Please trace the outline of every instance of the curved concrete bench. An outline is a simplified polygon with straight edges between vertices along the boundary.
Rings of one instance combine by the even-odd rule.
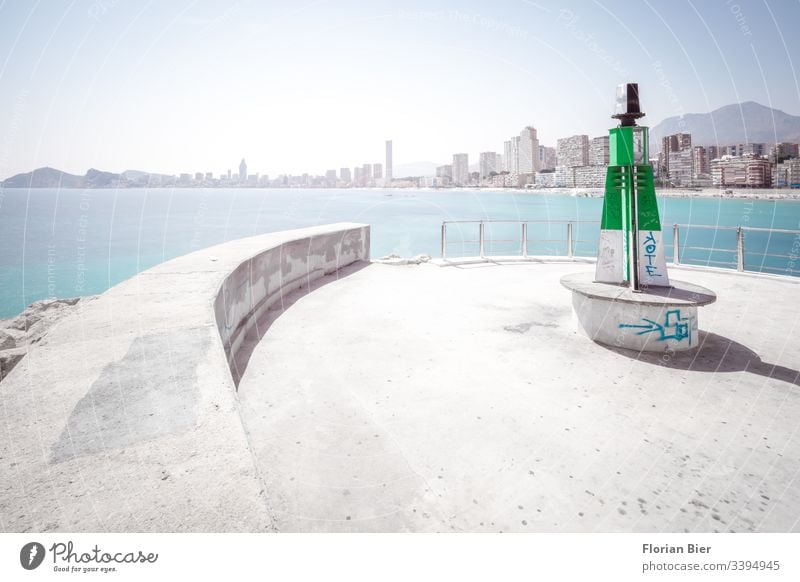
[[[704,287],[681,281],[671,280],[672,287],[652,287],[636,294],[628,287],[595,281],[592,273],[579,273],[561,277],[561,284],[572,291],[572,303],[580,331],[592,340],[609,346],[641,351],[661,352],[690,350],[698,347],[698,307],[712,303],[717,299],[714,292]]]
[[[0,384],[0,400],[7,429],[0,443],[0,527],[5,531],[266,531],[274,525],[239,414],[230,365],[245,333],[256,319],[287,292],[346,265],[369,257],[369,225],[344,223],[262,235],[228,242],[165,262],[111,288],[94,301],[79,302],[72,313],[54,325]]]

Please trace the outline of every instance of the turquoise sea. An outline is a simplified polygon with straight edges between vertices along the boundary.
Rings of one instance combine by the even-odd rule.
[[[37,299],[95,294],[160,262],[220,242],[266,232],[341,221],[366,222],[372,226],[372,258],[390,254],[409,256],[422,253],[439,256],[442,220],[514,220],[543,221],[529,225],[529,254],[566,254],[566,226],[555,221],[599,221],[602,199],[569,196],[561,193],[479,191],[288,189],[132,189],[121,190],[7,189],[0,192],[0,318],[11,317]],[[659,197],[666,242],[672,243],[671,224],[679,224],[800,229],[800,202]],[[800,267],[783,255],[798,254],[800,239],[794,234],[772,235],[753,232],[746,234],[746,268],[753,271],[778,272],[788,268],[799,275]],[[735,230],[681,229],[681,246],[715,250],[683,250],[682,262],[717,266],[735,261]],[[520,253],[520,226],[495,224],[486,226],[487,254]],[[451,225],[448,229],[448,256],[477,255],[477,225]],[[593,256],[599,227],[598,223],[575,225],[575,254]]]

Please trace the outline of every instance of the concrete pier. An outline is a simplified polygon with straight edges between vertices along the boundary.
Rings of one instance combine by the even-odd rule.
[[[194,253],[142,273],[65,315],[0,384],[5,436],[0,441],[0,527],[5,531],[505,531],[787,532],[800,530],[799,354],[792,335],[800,320],[795,304],[800,280],[673,267],[675,276],[716,290],[719,301],[705,307],[696,351],[658,354],[602,346],[577,333],[570,298],[559,282],[568,273],[595,271],[592,262],[532,259],[512,264],[480,262],[396,266],[368,263],[369,231],[367,225],[344,224],[252,237]]]
[[[0,442],[0,530],[18,532],[95,531],[275,531],[276,524],[241,421],[236,395],[238,338],[250,328],[256,317],[294,290],[344,266],[369,257],[369,226],[345,223],[256,236],[226,243],[168,261],[117,285],[91,302],[80,302],[35,345],[0,384],[0,403],[5,430]]]

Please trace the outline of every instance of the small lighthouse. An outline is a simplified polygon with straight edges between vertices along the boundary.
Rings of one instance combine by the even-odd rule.
[[[658,209],[652,169],[648,157],[648,128],[636,124],[644,115],[640,106],[638,83],[618,85],[615,112],[611,117],[619,121],[619,126],[609,129],[609,165],[607,171],[595,273],[579,273],[562,277],[561,284],[572,291],[572,303],[580,331],[596,342],[610,346],[643,351],[680,351],[694,349],[699,345],[698,307],[716,301],[716,296],[711,290],[685,282],[670,280],[667,269],[661,223]]]
[[[646,115],[640,109],[638,83],[628,83],[617,87],[616,110],[612,118],[621,120],[619,126],[609,130],[609,164],[607,172],[595,280],[600,282],[629,285],[633,291],[638,292],[651,286],[669,287],[661,225],[657,203],[652,169],[648,158],[649,128],[637,125],[636,120]]]

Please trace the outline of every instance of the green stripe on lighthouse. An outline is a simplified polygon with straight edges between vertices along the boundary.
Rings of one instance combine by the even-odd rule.
[[[638,195],[638,224],[640,230],[661,230],[661,226],[658,209],[654,183],[652,167],[649,165],[640,165],[636,167],[636,188]]]
[[[622,214],[622,198],[623,194],[622,179],[622,168],[615,166],[609,166],[607,170],[604,201],[601,222],[601,230],[621,230],[623,225]]]

